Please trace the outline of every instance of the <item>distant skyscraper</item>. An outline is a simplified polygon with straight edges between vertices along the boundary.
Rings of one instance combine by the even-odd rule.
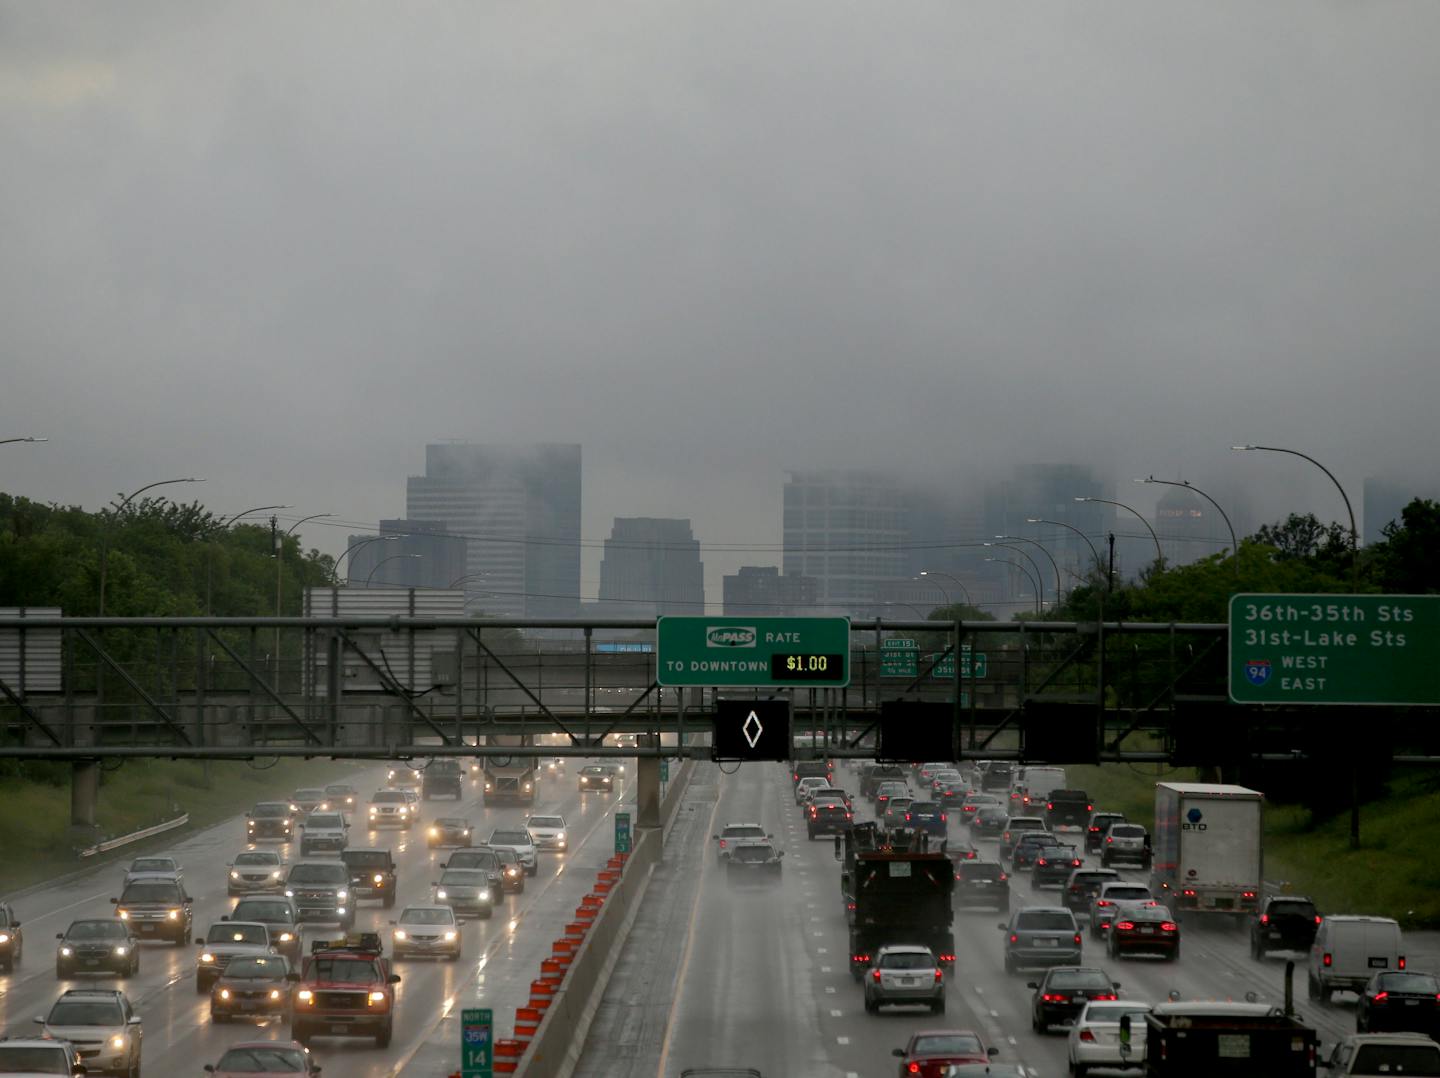
[[[646,617],[704,613],[703,565],[700,559],[700,544],[693,536],[689,519],[615,518],[611,537],[605,541],[600,571],[599,599],[601,613],[619,617]]]
[[[410,520],[381,520],[377,536],[351,535],[349,542],[350,556],[346,568],[347,583],[354,585],[372,584],[444,590],[465,573],[467,543],[463,539],[448,534],[446,524],[435,521]],[[383,541],[366,542],[367,538],[394,537]]]
[[[1085,578],[1096,565],[1092,545],[1103,565],[1107,560],[1107,534],[1117,531],[1118,569],[1130,564],[1145,565],[1154,560],[1154,548],[1141,522],[1128,514],[1130,526],[1117,529],[1115,508],[1100,503],[1075,501],[1077,497],[1112,497],[1088,468],[1073,464],[1025,464],[1017,467],[1012,477],[989,487],[986,494],[986,529],[988,535],[1021,535],[1040,541],[1059,565],[1067,591],[1078,577]],[[997,561],[998,574],[1017,586],[1027,582],[1020,571]],[[1048,524],[1028,524],[1030,518],[1058,521],[1078,530],[1084,538],[1065,527]],[[1022,562],[1033,573],[1025,559],[1004,551],[992,556]],[[1048,600],[1053,589],[1053,575],[1045,589]],[[1048,567],[1039,550],[1033,555]],[[1143,544],[1133,534],[1143,534]]]
[[[723,577],[723,612],[725,616],[759,617],[764,616],[801,617],[815,615],[819,592],[819,583],[815,578],[799,575],[782,575],[778,567],[741,566],[737,574]]]
[[[894,476],[872,471],[835,469],[818,471],[791,471],[785,484],[783,511],[783,574],[814,577],[818,582],[818,602],[828,610],[857,617],[874,616],[876,586],[906,574],[909,532],[905,492]]]
[[[1169,565],[1181,565],[1196,561],[1214,554],[1230,552],[1229,533],[1219,515],[1211,504],[1190,491],[1174,487],[1166,487],[1156,505],[1153,524]]]
[[[443,522],[450,533],[466,537],[465,587],[467,608],[488,614],[539,617],[573,617],[579,609],[580,574],[581,446],[563,444],[505,445],[446,443],[426,446],[426,475],[410,477],[407,483],[407,515],[412,518]]]

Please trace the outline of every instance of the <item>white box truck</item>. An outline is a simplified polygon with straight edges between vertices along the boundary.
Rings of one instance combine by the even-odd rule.
[[[1252,915],[1259,906],[1262,887],[1262,845],[1263,793],[1234,785],[1214,784],[1157,783],[1151,888],[1157,897],[1177,913],[1205,913],[1228,914],[1241,919]]]

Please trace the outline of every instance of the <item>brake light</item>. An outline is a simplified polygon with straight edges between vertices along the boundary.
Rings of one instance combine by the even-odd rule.
[[[1314,920],[1315,924],[1317,925],[1321,924],[1322,919],[1320,915],[1315,915]]]
[[[1398,959],[1398,969],[1403,970],[1406,968],[1406,961],[1405,956],[1401,955]]]
[[[940,816],[941,822],[948,822],[948,815],[942,812]]]
[[[1125,931],[1129,931],[1135,928],[1134,922],[1126,920],[1128,921],[1121,921],[1116,923],[1113,927],[1119,930]]]
[[[726,847],[726,840],[720,838],[719,843],[719,847],[722,849]]]
[[[1009,942],[1013,944],[1018,942],[1018,935],[1012,933],[1009,938]]]
[[[878,983],[881,981],[881,973],[878,968],[871,970],[872,980]]]
[[[1081,867],[1082,863],[1080,859],[1072,859],[1071,863],[1072,867]]]
[[[956,956],[953,954],[942,954],[939,956],[940,962],[948,962],[952,963],[956,960]],[[939,974],[938,969],[936,972],[938,980]]]
[[[1069,997],[1063,995],[1052,993],[1046,993],[1042,995],[1042,1001],[1052,1003],[1069,1003]]]
[[[1262,925],[1265,925],[1269,923],[1269,918],[1268,914],[1262,914],[1259,919],[1259,923]]]
[[[1048,863],[1046,859],[1042,856],[1037,858],[1036,861],[1036,866],[1043,866]]]
[[[1008,880],[1008,875],[1002,872],[999,875],[1000,881],[1004,881]]]
[[[1388,999],[1388,991],[1380,991],[1373,999],[1373,1003],[1381,1003]]]
[[[1082,939],[1081,934],[1077,932],[1073,938],[1073,942],[1078,946],[1082,945]]]
[[[1091,804],[1087,804],[1086,809],[1086,811],[1093,811],[1093,805]]]
[[[1091,999],[1101,1001],[1113,1001],[1118,999],[1118,995],[1112,992],[1110,993],[1101,993],[1090,997]]]
[[[1113,837],[1107,836],[1106,841],[1107,844],[1113,844]]]
[[[1092,1031],[1088,1029],[1083,1029],[1078,1034],[1078,1039],[1083,1042],[1090,1043],[1094,1043],[1096,1039]]]
[[[856,954],[852,956],[852,961],[859,962],[868,963],[870,956],[867,954]]]
[[[904,818],[906,822],[911,822],[911,814],[906,812]]]
[[[911,1074],[920,1074],[920,1065],[914,1061],[907,1065],[907,1072]]]
[[[1194,889],[1184,889],[1182,894],[1187,897],[1195,897],[1197,893]]]
[[[792,777],[792,781],[799,782],[799,777],[798,772],[795,772]]]
[[[1162,931],[1169,932],[1173,932],[1178,930],[1178,926],[1175,922],[1162,922],[1161,927]]]
[[[818,809],[813,805],[810,809],[810,814],[812,818],[816,817],[818,814]]]
[[[934,979],[936,983],[941,982],[943,977],[941,969],[937,968],[934,971]],[[944,960],[945,956],[941,956],[942,960]]]
[[[1108,907],[1112,905],[1112,902],[1109,900],[1101,899],[1097,899],[1095,903],[1097,907]]]
[[[1097,826],[1091,826],[1088,830],[1092,833],[1099,833],[1101,829]],[[1093,1034],[1092,1037],[1093,1040]]]
[[[1053,802],[1047,802],[1046,806],[1047,810],[1053,810]]]
[[[1243,891],[1242,894],[1242,898],[1250,899],[1256,897],[1256,892],[1252,891]]]
[[[852,814],[848,811],[845,813],[845,817],[847,820],[852,818]]]
[[[1323,966],[1329,968],[1332,964],[1332,954],[1328,952],[1323,954],[1322,962]]]

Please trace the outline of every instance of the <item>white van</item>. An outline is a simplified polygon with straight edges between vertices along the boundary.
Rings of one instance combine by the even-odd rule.
[[[1394,919],[1366,916],[1325,916],[1318,927],[1308,961],[1308,989],[1310,998],[1329,1002],[1332,992],[1339,990],[1361,992],[1377,970],[1405,970],[1406,962],[1400,926]]]
[[[1052,790],[1068,788],[1065,768],[1052,766],[1033,766],[1025,768],[1015,783],[1024,790],[1026,805],[1040,804],[1041,809]]]

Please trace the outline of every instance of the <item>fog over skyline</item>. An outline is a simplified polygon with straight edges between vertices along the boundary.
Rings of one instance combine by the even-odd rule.
[[[581,443],[584,460],[582,595],[595,596],[600,545],[616,516],[689,517],[702,544],[708,600],[739,564],[778,564],[785,469],[886,468],[974,495],[1024,462],[1080,462],[1147,513],[1163,489],[1130,484],[1144,474],[1244,492],[1260,522],[1298,511],[1343,521],[1345,511],[1322,474],[1296,459],[1228,450],[1254,441],[1309,452],[1338,475],[1359,512],[1366,476],[1433,483],[1440,376],[1440,206],[1437,202],[1440,6],[1327,2],[848,3],[820,0],[563,5],[136,2],[118,5],[0,2],[0,325],[4,326],[0,437],[48,436],[48,444],[0,446],[0,490],[89,509],[156,479],[198,474],[207,483],[168,491],[225,515],[272,501],[362,524],[404,515],[406,476],[423,473],[425,444],[440,441]],[[306,525],[305,544],[339,554],[352,527]],[[773,554],[709,551],[708,545],[774,546]]]

